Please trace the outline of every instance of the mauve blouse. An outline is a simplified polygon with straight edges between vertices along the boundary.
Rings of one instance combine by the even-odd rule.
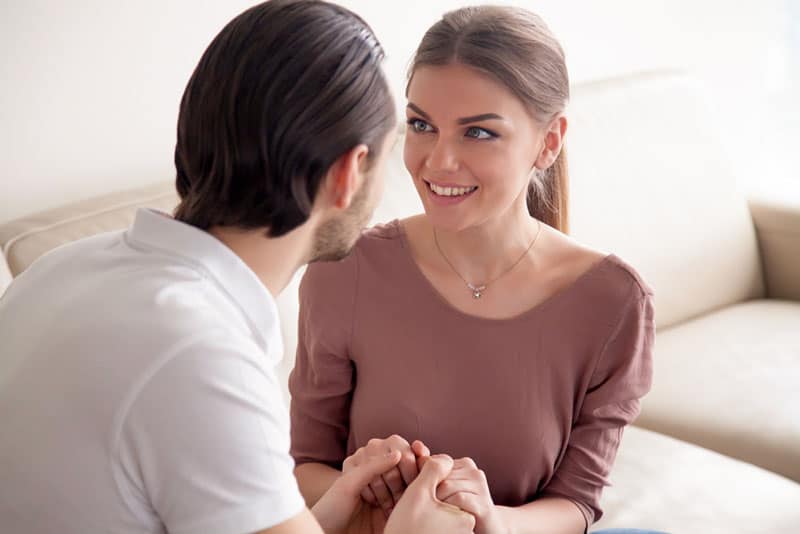
[[[313,264],[308,268],[300,288],[299,340],[295,367],[290,377],[292,454],[298,464],[317,461],[340,469],[344,459],[372,439],[398,434],[410,442],[419,438],[435,453],[472,458],[485,473],[495,505],[520,506],[544,495],[567,497],[577,505],[590,525],[602,516],[599,501],[613,463],[624,426],[634,420],[651,385],[654,326],[653,293],[633,269],[616,256],[610,254],[567,287],[535,307],[513,318],[500,320],[475,317],[454,309],[432,286],[415,263],[399,221],[367,230],[346,260]]]

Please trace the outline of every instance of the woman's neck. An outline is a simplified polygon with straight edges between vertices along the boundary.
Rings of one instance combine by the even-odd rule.
[[[434,250],[444,256],[443,260],[445,264],[449,262],[461,277],[474,284],[484,284],[504,274],[530,247],[540,229],[537,221],[529,215],[526,206],[523,210],[515,209],[501,216],[470,228],[455,232],[431,226],[431,232],[434,243]]]

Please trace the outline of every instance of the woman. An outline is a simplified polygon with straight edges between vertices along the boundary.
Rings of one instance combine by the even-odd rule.
[[[405,455],[398,466],[374,481],[362,496],[388,514],[408,483],[417,475],[417,459],[432,450],[460,458],[436,496],[475,515],[477,532],[583,532],[603,514],[598,505],[624,428],[639,413],[639,400],[650,388],[654,329],[652,292],[635,271],[618,257],[593,250],[567,237],[567,165],[563,145],[567,124],[564,112],[570,92],[563,50],[538,16],[524,10],[506,7],[474,7],[448,13],[425,34],[410,69],[404,159],[426,213],[372,229],[361,238],[350,257],[341,262],[317,264],[309,268],[302,285],[297,362],[290,381],[292,396],[292,449],[301,490],[310,504],[336,479],[345,457],[352,466],[387,449],[398,449]]]

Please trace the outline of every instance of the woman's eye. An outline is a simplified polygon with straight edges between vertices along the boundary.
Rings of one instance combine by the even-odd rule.
[[[476,127],[471,127],[467,129],[465,136],[476,139],[490,139],[495,138],[498,136],[490,131],[482,128]]]
[[[433,130],[433,129],[429,124],[424,121],[420,119],[409,119],[408,123],[414,131],[420,133],[429,132]]]

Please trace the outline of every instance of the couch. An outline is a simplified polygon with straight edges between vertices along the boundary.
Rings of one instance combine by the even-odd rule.
[[[626,430],[603,502],[605,515],[591,530],[613,527],[653,528],[676,533],[800,533],[800,199],[749,199],[737,188],[735,161],[724,152],[706,105],[709,96],[689,75],[673,72],[653,72],[575,85],[568,113],[571,122],[567,136],[571,181],[571,233],[584,242],[617,254],[638,268],[656,292],[657,330],[654,385],[637,422]],[[99,232],[127,227],[137,207],[144,206],[170,211],[177,201],[171,179],[147,187],[116,193],[57,208],[0,225],[0,241],[6,262],[0,265],[0,289],[38,257],[60,244]],[[417,212],[422,207],[402,165],[401,142],[392,154],[384,198],[374,218],[383,221]],[[296,336],[298,275],[278,300],[287,350],[280,372],[285,377],[292,365]]]

